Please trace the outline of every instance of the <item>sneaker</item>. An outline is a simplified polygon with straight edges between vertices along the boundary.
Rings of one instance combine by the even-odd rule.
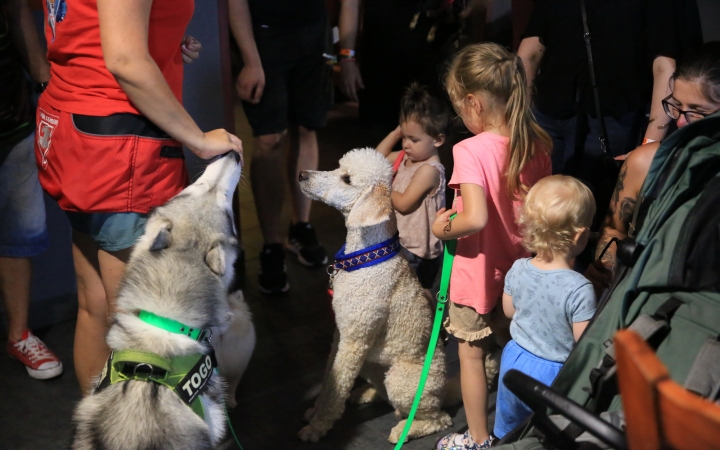
[[[495,439],[491,434],[487,440],[480,444],[476,443],[469,434],[469,429],[464,434],[456,433],[451,433],[438,440],[436,444],[436,450],[474,450],[487,449],[492,447]]]
[[[285,265],[285,253],[281,244],[265,244],[260,255],[261,270],[259,276],[259,289],[261,293],[270,295],[288,292],[289,288]]]
[[[285,248],[291,252],[297,255],[300,263],[307,266],[320,266],[326,264],[328,259],[325,249],[319,245],[314,228],[308,222],[299,222],[295,225],[290,224],[288,237],[285,243]]]
[[[9,355],[24,364],[29,375],[36,379],[47,379],[55,377],[61,374],[63,370],[62,364],[58,357],[48,349],[46,345],[29,330],[25,330],[20,341],[8,341],[8,351]]]

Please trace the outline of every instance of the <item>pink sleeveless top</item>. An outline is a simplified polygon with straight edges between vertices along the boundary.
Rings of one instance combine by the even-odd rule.
[[[440,175],[440,182],[437,189],[428,195],[414,212],[404,215],[396,211],[397,223],[401,245],[416,256],[426,259],[431,259],[440,255],[443,249],[441,241],[432,234],[431,229],[437,211],[445,205],[445,189],[446,183],[444,166],[438,161],[431,160],[418,164],[411,168],[406,168],[405,163],[407,159],[405,155],[396,175],[392,185],[393,190],[402,193],[407,189],[416,171],[423,165],[430,165],[436,168]]]

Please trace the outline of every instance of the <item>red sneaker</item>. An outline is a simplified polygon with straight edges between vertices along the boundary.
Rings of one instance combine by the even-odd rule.
[[[38,338],[29,330],[25,330],[20,341],[8,341],[8,351],[9,355],[24,364],[29,375],[36,379],[47,379],[55,377],[61,374],[63,370],[62,363],[57,356],[50,351],[42,341]]]

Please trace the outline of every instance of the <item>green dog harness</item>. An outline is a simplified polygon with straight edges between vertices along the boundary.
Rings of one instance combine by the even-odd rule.
[[[170,389],[201,418],[204,419],[204,410],[199,396],[205,389],[217,365],[212,351],[208,354],[192,354],[180,357],[166,358],[153,353],[130,349],[130,350],[113,351],[108,359],[101,376],[101,380],[95,392],[98,392],[115,383],[131,380],[153,382],[166,386]],[[172,333],[182,334],[199,341],[205,340],[209,342],[211,334],[209,329],[193,329],[179,322],[159,316],[146,311],[140,311],[138,317],[145,322]]]

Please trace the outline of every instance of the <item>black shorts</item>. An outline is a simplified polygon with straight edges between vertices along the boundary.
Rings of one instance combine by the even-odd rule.
[[[325,20],[293,28],[260,26],[254,29],[254,35],[265,75],[265,85],[262,97],[258,104],[243,103],[244,110],[255,136],[279,133],[285,131],[290,123],[299,125],[310,130],[315,130],[324,126],[332,95],[331,66],[326,63],[323,53],[327,51],[328,32]]]

